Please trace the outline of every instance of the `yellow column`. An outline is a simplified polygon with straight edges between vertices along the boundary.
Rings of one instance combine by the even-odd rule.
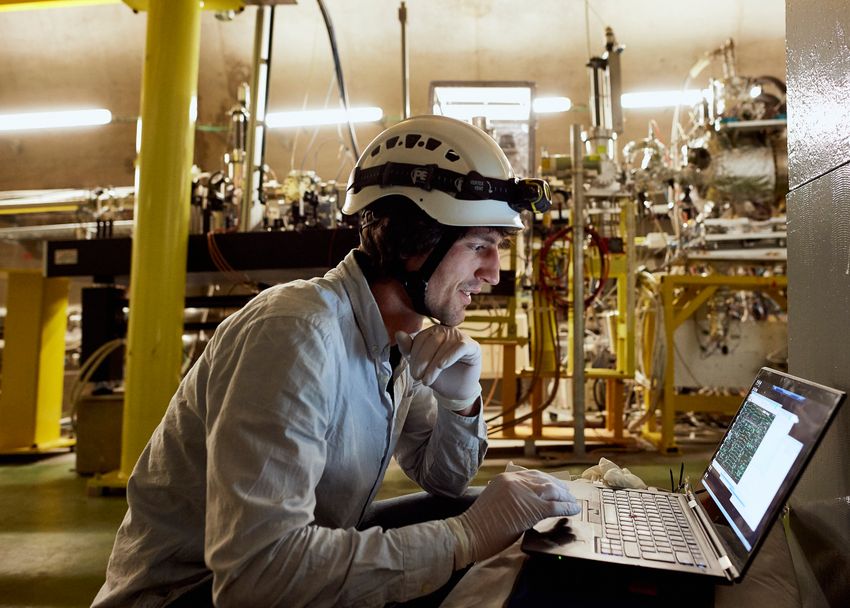
[[[41,452],[74,445],[74,440],[60,438],[60,421],[62,410],[65,342],[69,281],[63,278],[45,279],[40,272],[26,271],[11,271],[8,278],[2,371],[2,391],[0,395],[0,453]]]
[[[674,283],[670,275],[663,275],[661,283],[661,293],[663,306],[666,355],[664,382],[664,392],[661,402],[662,407],[661,418],[661,440],[658,447],[661,452],[676,452],[674,431],[675,415],[675,395],[676,391],[674,379],[674,372],[675,360],[674,356],[675,346],[675,310],[673,301],[674,293]]]
[[[118,481],[126,480],[165,410],[179,383],[182,354],[182,327],[184,306],[192,160],[196,116],[201,4],[199,0],[149,0],[149,6],[141,105],[141,144],[136,179],[137,194],[132,255],[126,366],[126,389],[123,420],[121,467]]]

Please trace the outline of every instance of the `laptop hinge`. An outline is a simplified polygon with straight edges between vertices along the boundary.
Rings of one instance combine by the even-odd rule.
[[[694,494],[689,490],[686,494],[687,504],[689,508],[695,515],[707,538],[711,544],[716,558],[726,577],[730,581],[738,580],[740,574],[731,561],[722,543],[714,530],[710,521],[701,508]]]

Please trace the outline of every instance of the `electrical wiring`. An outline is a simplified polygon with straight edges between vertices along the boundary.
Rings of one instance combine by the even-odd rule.
[[[485,327],[476,329],[475,331],[482,332],[486,332],[488,338],[498,338],[501,333],[501,323],[497,321],[489,321]],[[494,378],[487,395],[483,400],[482,407],[485,408],[489,407],[494,397],[496,389],[497,382]],[[495,304],[490,304],[489,309],[484,310],[491,316],[498,316],[501,312]],[[462,329],[470,330],[472,328],[461,326]]]
[[[303,172],[305,168],[308,158],[315,144],[321,129],[321,126],[315,126],[311,138],[307,145],[303,154],[301,162],[298,169]],[[333,90],[334,78],[332,77],[329,81],[327,90],[324,101],[323,107],[327,109],[330,100],[330,96]],[[295,144],[293,144],[292,159],[292,168],[295,168],[294,164]],[[318,152],[317,150],[313,159],[314,166],[316,166],[316,156]],[[324,145],[324,141],[320,146],[320,148]],[[303,109],[306,109],[306,102]]]
[[[636,336],[636,363],[640,372],[646,380],[647,385],[644,389],[649,391],[648,403],[643,414],[629,423],[628,428],[631,432],[635,431],[651,417],[655,415],[655,411],[663,393],[663,380],[666,362],[663,321],[663,308],[658,290],[657,280],[649,271],[644,270],[639,273],[639,293],[637,307],[636,327],[641,331],[641,335]],[[649,370],[644,367],[643,339],[642,332],[645,326],[645,319],[650,312],[654,313],[654,318],[652,351],[649,357]]]
[[[543,353],[543,345],[541,340],[533,341],[534,349],[532,363],[532,375],[529,386],[526,392],[516,399],[514,406],[508,411],[512,412],[515,411],[529,399],[533,391],[536,384],[541,378],[539,371],[542,365]],[[504,411],[484,420],[488,424],[503,417]],[[540,315],[543,314],[535,309],[533,314]],[[496,432],[500,429],[496,428],[488,433]]]
[[[252,281],[248,275],[233,268],[222,253],[216,242],[214,232],[208,232],[206,236],[207,238],[207,248],[211,259],[218,270],[227,276],[230,281],[236,284],[245,285],[255,290],[257,289],[257,285]]]
[[[572,226],[567,226],[551,234],[544,242],[538,254],[541,271],[540,276],[540,283],[543,288],[551,293],[555,302],[569,309],[573,303],[566,297],[558,295],[557,290],[561,282],[566,289],[566,271],[556,274],[549,263],[552,246],[560,239],[571,243]],[[588,226],[584,230],[590,238],[591,244],[598,250],[600,262],[600,277],[588,296],[585,297],[584,304],[585,310],[599,296],[608,279],[610,264],[607,247],[604,241],[595,230]]]
[[[76,430],[76,420],[78,405],[83,395],[85,388],[93,374],[114,350],[125,345],[126,340],[122,338],[117,338],[104,343],[93,352],[83,363],[80,367],[77,378],[74,381],[69,391],[71,410],[70,414],[72,429]]]
[[[551,336],[555,362],[555,368],[554,373],[555,383],[548,397],[541,404],[522,416],[511,421],[496,425],[487,432],[491,435],[515,426],[549,407],[556,397],[560,382],[561,372],[561,356],[560,343],[558,339],[558,324],[556,303],[552,298],[552,292],[546,289],[541,289],[540,293],[547,304],[541,312],[540,307],[534,309],[534,314],[538,320],[545,316],[549,324],[549,335]],[[517,399],[515,404],[509,411],[515,411],[531,397],[537,385],[544,378],[540,372],[544,351],[543,340],[536,340],[535,347],[532,378],[525,393]],[[503,417],[505,411],[485,421],[488,423]],[[540,272],[542,272],[543,265],[539,263]],[[551,315],[546,311],[550,310],[554,311]],[[540,332],[541,337],[547,332]],[[538,325],[543,326],[542,320]]]
[[[494,396],[497,383],[496,379],[493,379],[488,395],[484,399],[482,405],[482,409],[488,407],[492,400]]]
[[[557,314],[549,316],[550,326],[550,334],[553,340],[553,344],[555,364],[555,369],[553,374],[554,382],[551,391],[545,400],[539,405],[533,408],[528,412],[508,422],[503,422],[488,430],[488,434],[491,435],[502,432],[507,428],[511,428],[529,419],[548,408],[554,401],[557,396],[561,378],[561,352],[559,340],[557,338],[557,329],[558,325]],[[542,378],[537,371],[537,366],[535,366],[535,372],[536,378],[533,377],[529,389],[522,399],[518,399],[516,406],[510,411],[515,411],[518,407],[528,399],[534,390],[535,386]],[[539,350],[542,359],[542,344]]]
[[[548,316],[555,355],[555,382],[551,392],[544,402],[519,418],[495,426],[487,432],[493,434],[527,420],[539,412],[549,407],[556,397],[561,375],[560,348],[558,337],[558,329],[557,312],[559,307],[567,309],[571,308],[571,302],[557,293],[558,286],[563,282],[560,275],[554,275],[547,264],[551,249],[554,243],[561,239],[568,240],[572,229],[569,225],[551,234],[542,245],[537,255],[539,261],[538,281],[541,296],[556,313]],[[606,246],[598,233],[590,227],[585,228],[593,244],[599,252],[601,267],[600,278],[590,295],[585,299],[583,308],[586,309],[598,297],[607,281],[609,264]],[[542,377],[539,371],[543,356],[543,347],[542,340],[538,340],[535,348],[533,368],[534,372],[527,390],[516,402],[510,411],[514,411],[527,402]],[[504,416],[505,411],[486,420],[488,424]],[[546,312],[534,311],[539,318]]]
[[[360,155],[354,128],[349,113],[349,102],[346,88],[334,30],[330,16],[324,4],[323,0],[317,0],[326,28],[331,48],[341,103],[347,114],[348,133],[351,141],[352,151],[355,162]]]

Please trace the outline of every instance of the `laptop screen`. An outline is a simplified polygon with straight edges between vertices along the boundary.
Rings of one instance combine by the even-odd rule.
[[[750,558],[784,504],[843,397],[844,393],[763,367],[712,458],[701,482],[714,503],[706,509],[738,570],[743,572]]]

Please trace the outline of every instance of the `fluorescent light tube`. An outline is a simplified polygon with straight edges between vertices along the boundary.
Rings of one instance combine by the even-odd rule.
[[[569,97],[557,96],[559,97],[538,97],[533,100],[533,110],[535,114],[568,112],[572,107],[572,103]]]
[[[4,114],[0,115],[0,131],[11,131],[92,126],[108,124],[112,119],[111,111],[104,109],[86,109],[84,110],[73,110]]]
[[[330,125],[347,123],[347,115],[352,122],[375,122],[381,120],[384,111],[379,107],[363,107],[361,108],[350,108],[348,114],[342,109],[332,109],[301,111],[277,112],[269,112],[266,116],[265,124],[269,128],[286,128],[308,126]]]
[[[623,108],[643,108],[666,107],[674,107],[678,105],[693,105],[703,100],[704,94],[702,90],[690,89],[686,90],[673,90],[632,93],[626,93],[621,96],[621,103]]]

